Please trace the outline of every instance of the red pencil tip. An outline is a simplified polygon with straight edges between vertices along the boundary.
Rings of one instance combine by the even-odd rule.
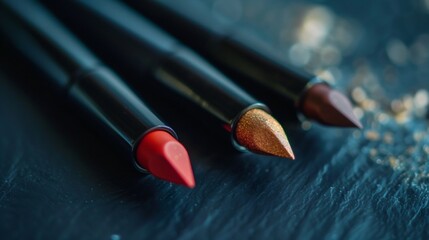
[[[161,179],[192,188],[195,186],[195,181],[189,157],[187,152],[183,145],[176,140],[172,135],[165,131],[161,130],[156,130],[145,135],[140,142],[137,148],[137,162],[155,176]]]

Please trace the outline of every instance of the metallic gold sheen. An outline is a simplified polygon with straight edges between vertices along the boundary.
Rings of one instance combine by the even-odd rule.
[[[257,153],[264,154],[293,159],[295,158],[287,137],[282,127],[273,117],[263,110],[259,109],[251,109],[242,115],[236,126],[235,132],[235,136],[238,143],[250,151]]]

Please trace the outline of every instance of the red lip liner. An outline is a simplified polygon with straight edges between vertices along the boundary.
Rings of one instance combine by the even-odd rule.
[[[272,48],[245,31],[242,27],[224,23],[213,17],[211,11],[199,1],[185,0],[176,1],[172,0],[125,0],[130,4],[166,30],[198,52],[219,68],[242,76],[233,80],[251,81],[255,86],[262,87],[286,100],[285,102],[293,101],[301,113],[308,118],[330,126],[363,128],[360,122],[354,114],[350,101],[341,93],[333,89],[323,80],[299,69],[287,65]]]
[[[177,140],[175,132],[159,120],[155,115],[122,81],[117,75],[107,68],[52,16],[41,6],[34,1],[24,0],[9,0],[0,2],[0,32],[8,38],[19,51],[46,74],[53,84],[60,89],[100,123],[104,125],[127,144],[134,153],[136,167],[141,171],[148,172],[161,179],[192,188],[195,184],[193,173],[187,151]]]

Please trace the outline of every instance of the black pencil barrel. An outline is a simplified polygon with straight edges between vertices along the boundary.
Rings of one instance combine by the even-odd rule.
[[[34,1],[26,0],[14,1],[10,0],[1,2],[0,13],[0,32],[9,39],[16,48],[35,65],[39,67],[58,88],[64,91],[64,95],[71,97],[75,102],[99,121],[115,132],[117,136],[133,147],[136,142],[145,132],[155,128],[163,128],[175,135],[172,130],[165,126],[121,80],[117,75],[102,65],[96,57],[90,52],[47,11]]]
[[[115,67],[140,76],[139,83],[133,83],[137,86],[152,84],[141,79],[149,75],[154,79],[158,88],[168,87],[177,93],[191,100],[191,101],[226,123],[231,124],[243,110],[254,104],[266,109],[256,100],[228,79],[200,57],[152,23],[130,8],[118,1],[106,0],[89,0],[67,1],[67,4],[59,3],[55,1],[45,0],[48,5],[80,36],[100,55],[105,57]]]
[[[315,76],[291,66],[284,62],[274,49],[239,26],[225,23],[216,19],[205,5],[197,1],[183,0],[179,3],[175,1],[165,0],[151,0],[145,1],[131,0],[127,0],[128,3],[169,32],[193,48],[216,65],[241,77],[242,78],[234,78],[241,83],[248,84],[248,80],[254,81],[259,85],[279,94],[280,95],[297,102]]]

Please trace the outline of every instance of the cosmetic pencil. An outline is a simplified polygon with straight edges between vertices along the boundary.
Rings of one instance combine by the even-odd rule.
[[[240,27],[220,21],[214,17],[209,8],[199,1],[184,0],[180,1],[158,0],[139,1],[135,0],[127,0],[126,2],[173,35],[192,48],[221,70],[240,75],[233,80],[243,80],[247,85],[249,81],[258,87],[263,87],[266,91],[276,93],[285,102],[293,102],[300,113],[309,119],[315,120],[326,125],[341,127],[353,127],[362,128],[361,124],[353,112],[353,108],[349,100],[341,93],[333,89],[324,81],[318,77],[289,65],[280,58],[275,50],[262,41]]]
[[[294,155],[286,135],[281,125],[270,115],[269,110],[265,105],[256,100],[196,54],[129,7],[119,1],[109,0],[81,0],[64,2],[52,1],[45,1],[58,16],[86,41],[91,48],[103,55],[108,54],[113,61],[109,62],[111,66],[133,72],[138,76],[151,75],[154,82],[158,83],[157,90],[165,87],[193,102],[192,108],[197,106],[221,121],[225,128],[230,131],[233,144],[239,149],[246,150],[256,153],[294,159]],[[191,120],[197,122],[198,116],[190,116]],[[148,85],[143,80],[139,84]]]
[[[188,154],[186,150],[178,140],[175,132],[161,121],[125,84],[117,75],[102,64],[88,49],[51,15],[48,10],[36,2],[29,0],[8,0],[0,2],[0,31],[12,44],[18,51],[46,75],[52,85],[79,106],[85,112],[119,139],[129,147],[134,156],[133,162],[137,169],[143,172],[148,172],[161,179],[192,188],[195,184],[194,178]]]

